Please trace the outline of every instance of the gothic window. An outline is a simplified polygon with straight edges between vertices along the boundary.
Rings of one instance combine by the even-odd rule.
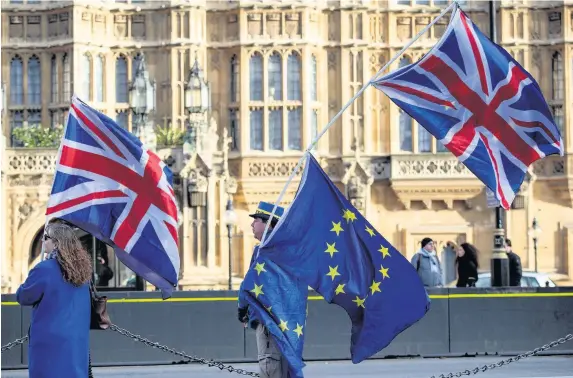
[[[297,53],[293,53],[288,56],[287,65],[287,70],[288,74],[287,79],[287,99],[290,101],[302,101],[301,90],[301,62],[300,57]]]
[[[250,57],[250,84],[249,82],[250,90],[250,101],[263,101],[263,59],[261,53],[256,53]]]
[[[236,102],[239,97],[239,90],[240,86],[239,81],[239,61],[237,56],[233,55],[231,59],[231,71],[230,80],[231,78],[230,85],[230,102],[232,103]]]
[[[263,151],[263,115],[262,110],[251,110],[250,115],[250,150],[258,150]]]
[[[63,102],[67,102],[70,101],[71,95],[71,74],[70,63],[69,58],[67,54],[65,54],[62,59],[63,67]]]
[[[116,102],[123,103],[129,102],[128,97],[128,88],[127,65],[127,61],[125,56],[121,55],[117,58],[116,63],[115,81],[116,83]]]
[[[551,106],[552,116],[553,114],[554,121],[559,130],[560,130],[561,134],[563,133],[563,108],[560,104],[555,106]]]
[[[269,57],[268,64],[268,91],[270,99],[278,101],[282,100],[282,63],[281,56],[275,52]]]
[[[56,55],[53,55],[51,59],[51,77],[50,81],[51,91],[51,103],[55,103],[59,102],[59,85],[57,65],[57,60]]]
[[[37,56],[32,56],[28,61],[28,86],[27,91],[28,103],[31,105],[41,105],[41,72],[40,61]]]
[[[401,109],[399,109],[399,132],[400,150],[403,151],[412,152],[412,131],[411,120],[410,116]]]
[[[138,68],[142,60],[142,56],[139,52],[133,59],[132,66],[132,80],[134,79]]]
[[[12,60],[10,64],[10,100],[11,104],[16,105],[23,105],[23,61],[19,56],[15,56]]]
[[[301,131],[302,127],[301,122],[301,108],[297,107],[288,111],[288,148],[291,150],[302,150]]]
[[[128,115],[127,111],[121,111],[116,113],[116,123],[122,128],[126,130],[128,130]]]
[[[400,150],[412,152],[413,151],[412,142],[412,119],[407,113],[400,109],[399,112],[399,130]],[[399,62],[399,68],[401,68],[411,64],[411,59],[407,56],[403,56]]]
[[[23,113],[22,111],[13,111],[10,116],[11,122],[11,130],[22,127],[23,125],[24,120]],[[23,144],[14,138],[13,134],[11,134],[11,143],[13,147],[23,147]]]
[[[94,102],[104,102],[104,58],[101,56],[96,56],[94,63],[94,81],[95,79],[94,86]]]
[[[553,100],[563,100],[564,89],[563,86],[563,62],[561,54],[559,52],[555,52],[552,57],[552,75],[553,91],[552,96],[553,94]]]
[[[424,127],[419,124],[417,124],[418,128],[418,152],[431,152],[432,142],[432,137],[431,135]]]
[[[82,100],[86,101],[90,101],[91,97],[90,98],[91,78],[91,57],[86,53],[81,56],[81,61],[80,65],[81,73],[81,88]]]
[[[41,111],[37,110],[30,111],[29,109],[28,113],[27,120],[28,125],[31,126],[41,127]]]
[[[318,111],[314,109],[311,113],[311,118],[310,135],[311,141],[314,141],[318,134]],[[314,149],[317,146],[313,146]]]
[[[239,141],[239,123],[237,119],[237,115],[235,110],[231,110],[229,116],[229,136],[231,140],[230,147],[229,145],[230,150],[234,151],[238,151]]]
[[[311,57],[310,82],[310,96],[312,101],[316,101],[318,100],[317,93],[317,60],[316,58],[313,54]]]
[[[274,109],[269,112],[269,146],[271,150],[283,150],[283,118],[281,109]]]

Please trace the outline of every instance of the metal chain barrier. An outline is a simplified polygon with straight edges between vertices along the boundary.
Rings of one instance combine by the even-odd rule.
[[[489,370],[504,366],[509,364],[523,359],[529,357],[539,354],[539,353],[571,340],[573,340],[573,334],[569,334],[564,337],[528,352],[503,360],[493,364],[484,365],[480,367],[477,367],[471,370],[467,370],[455,373],[442,374],[438,376],[433,376],[430,378],[449,378],[467,376],[472,375]]]
[[[110,329],[123,335],[150,346],[178,356],[190,361],[191,361],[206,365],[209,367],[216,367],[222,370],[226,370],[229,372],[233,372],[242,375],[256,377],[260,377],[259,373],[257,373],[235,368],[229,365],[224,365],[223,363],[212,360],[208,360],[198,357],[189,355],[183,352],[177,351],[164,345],[149,340],[139,335],[134,334],[127,330],[112,324]]]
[[[1,352],[12,349],[14,347],[22,344],[26,341],[28,340],[28,335],[27,335],[23,337],[15,340],[1,347]]]
[[[171,348],[148,339],[133,333],[114,324],[111,324],[110,329],[132,339],[143,343],[147,345],[181,357],[187,360],[206,365],[209,367],[215,367],[242,375],[256,377],[261,376],[257,373],[235,368],[230,365],[224,365],[223,363],[194,356],[189,355],[183,352],[177,351]],[[507,365],[513,362],[516,362],[525,358],[530,357],[569,341],[573,340],[573,333],[528,352],[491,364],[484,365],[476,368],[455,373],[442,374],[438,376],[433,376],[430,378],[449,378],[473,375]],[[23,343],[29,339],[27,335],[1,347],[1,351],[3,352]]]

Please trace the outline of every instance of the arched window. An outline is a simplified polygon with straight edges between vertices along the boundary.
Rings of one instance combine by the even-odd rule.
[[[239,90],[240,86],[239,81],[239,61],[236,55],[231,58],[230,67],[230,102],[236,102],[239,97]]]
[[[57,65],[57,60],[56,55],[53,55],[51,59],[50,74],[51,98],[51,102],[54,103],[58,103],[59,101],[59,85]]]
[[[268,64],[268,89],[269,97],[274,100],[278,101],[282,100],[282,65],[281,56],[275,52],[269,57]]]
[[[250,150],[256,150],[263,151],[263,115],[262,110],[256,109],[258,110],[250,110]]]
[[[65,54],[62,59],[63,65],[63,97],[62,102],[66,102],[70,101],[71,97],[71,71],[69,58],[67,54]]]
[[[552,76],[553,100],[563,100],[564,91],[563,82],[564,77],[563,66],[563,60],[561,55],[559,52],[555,52],[552,57]]]
[[[129,102],[128,95],[128,88],[127,65],[127,61],[125,56],[121,55],[116,59],[116,71],[115,76],[116,88],[116,102],[123,103]]]
[[[250,57],[250,63],[249,71],[250,75],[250,101],[263,101],[263,59],[260,53],[256,53]]]
[[[41,72],[40,61],[37,56],[32,56],[28,61],[28,86],[27,90],[28,90],[27,96],[29,105],[30,104],[38,105],[41,104]]]
[[[103,95],[104,91],[104,58],[101,56],[97,56],[94,61],[94,77],[95,81],[94,86],[94,102],[104,102],[104,97]]]
[[[301,123],[302,113],[302,107],[296,107],[288,111],[288,148],[291,150],[301,150],[302,148],[301,131],[302,127]]]
[[[282,109],[273,109],[269,111],[269,146],[271,150],[283,150],[283,114]]]
[[[290,101],[302,101],[301,90],[301,62],[300,57],[297,53],[293,53],[288,56],[287,63],[287,99]]]
[[[11,104],[16,105],[23,105],[23,61],[19,56],[15,56],[12,60],[10,64],[10,100]]]
[[[403,151],[412,152],[412,127],[411,120],[410,116],[401,109],[399,109],[399,132],[400,150]]]
[[[82,96],[84,101],[90,101],[91,99],[90,93],[91,85],[91,57],[86,53],[81,56],[81,61],[80,65],[81,73],[81,90]]]
[[[317,61],[316,57],[313,55],[311,56],[310,83],[310,96],[312,101],[316,101],[318,100],[317,95]]]
[[[431,152],[432,144],[432,136],[424,127],[417,123],[418,141],[418,152]]]

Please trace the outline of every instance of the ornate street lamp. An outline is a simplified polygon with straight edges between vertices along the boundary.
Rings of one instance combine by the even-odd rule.
[[[537,272],[538,270],[537,245],[538,239],[542,232],[535,217],[534,217],[532,221],[532,223],[531,227],[528,232],[530,236],[533,240],[534,256],[534,271]]]
[[[232,290],[232,229],[237,221],[237,216],[234,210],[233,205],[231,199],[228,199],[226,207],[225,216],[225,222],[227,227],[228,235],[228,290]]]
[[[129,89],[130,97],[130,107],[134,115],[133,123],[134,127],[133,133],[143,141],[142,137],[144,132],[147,132],[146,127],[149,114],[155,110],[156,87],[156,83],[149,78],[149,73],[146,66],[144,55],[140,55],[139,63],[134,74],[134,79]],[[149,146],[153,148],[155,146]]]
[[[185,107],[191,117],[190,118],[185,138],[184,149],[185,154],[197,151],[197,142],[198,136],[197,127],[203,130],[206,126],[204,114],[210,110],[210,89],[208,84],[204,77],[203,71],[200,66],[196,57],[194,64],[190,71],[184,94],[185,102]]]

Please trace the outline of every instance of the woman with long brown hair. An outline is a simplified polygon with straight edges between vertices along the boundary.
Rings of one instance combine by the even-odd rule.
[[[88,377],[90,313],[91,307],[89,285],[92,275],[92,264],[88,254],[70,226],[60,223],[49,223],[43,232],[43,248],[48,254],[46,259],[35,266],[30,272],[26,280],[19,288],[16,294],[18,303],[24,306],[33,306],[31,322],[29,330],[29,377],[56,378],[65,378]]]

